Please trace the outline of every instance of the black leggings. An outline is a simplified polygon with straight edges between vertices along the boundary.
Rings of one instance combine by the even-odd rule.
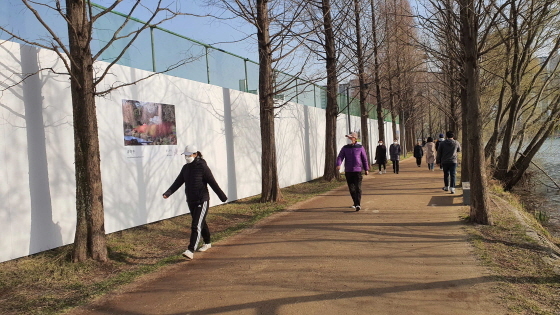
[[[345,175],[348,186],[351,196],[353,200],[354,206],[360,206],[361,204],[361,198],[362,192],[361,188],[362,180],[363,177],[361,172],[345,172]]]
[[[386,171],[386,162],[382,163],[378,163],[379,169],[379,171],[382,171],[382,166]]]

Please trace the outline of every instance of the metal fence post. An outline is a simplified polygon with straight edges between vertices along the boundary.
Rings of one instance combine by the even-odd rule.
[[[155,47],[154,38],[154,27],[150,25],[151,46],[152,56],[152,66],[153,72],[157,72],[156,63]]]
[[[317,99],[316,90],[316,86],[317,85],[313,84],[314,92],[314,107],[317,107]]]
[[[295,78],[295,82],[296,98],[296,103],[300,104],[299,103],[299,97],[298,86],[298,82],[297,78]]]
[[[247,92],[249,91],[248,86],[248,74],[247,63],[248,59],[244,59],[245,78],[245,91],[243,92]]]
[[[210,84],[210,68],[208,54],[208,50],[209,50],[208,46],[205,46],[205,50],[206,54],[205,53],[206,60],[207,76],[207,83]]]

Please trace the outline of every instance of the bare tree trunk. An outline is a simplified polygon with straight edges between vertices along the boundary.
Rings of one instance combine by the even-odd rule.
[[[101,177],[97,117],[94,92],[95,94],[93,66],[93,60],[89,44],[90,40],[89,21],[87,14],[87,6],[84,0],[66,0],[67,9],[70,51],[73,62],[71,66],[71,92],[72,96],[75,150],[76,198],[77,222],[73,254],[73,261],[83,261],[89,258],[103,262],[108,260],[104,225],[103,196]]]
[[[362,41],[362,33],[360,21],[360,0],[354,0],[354,10],[356,33],[356,48],[358,68],[359,92],[361,131],[361,142],[366,152],[369,162],[370,153],[369,146],[369,136],[368,125],[369,113],[366,102],[365,65]]]
[[[467,82],[463,81],[463,86],[461,89],[461,94],[462,118],[462,122],[463,128],[461,144],[462,149],[461,162],[461,182],[470,182],[471,180],[470,171],[471,173],[471,164],[469,146],[470,148],[469,139],[469,126],[468,119],[469,105],[467,102],[466,93],[467,95],[466,87],[466,83]]]
[[[468,154],[471,161],[470,165],[470,172],[471,192],[472,200],[470,214],[471,220],[480,224],[492,224],[488,205],[489,201],[488,197],[484,153],[482,145],[482,121],[480,111],[479,56],[478,47],[478,35],[479,23],[475,9],[474,0],[459,0],[460,7],[461,33],[461,37],[464,63],[463,68],[465,83],[466,101],[468,106],[467,123]]]
[[[335,37],[333,27],[330,0],[322,0],[323,25],[324,29],[325,39],[326,66],[327,76],[327,107],[325,112],[326,120],[325,149],[325,165],[323,179],[329,181],[340,178],[340,174],[336,169],[337,148],[336,147],[336,138],[338,106],[337,101],[338,88],[337,65],[335,42]]]
[[[383,104],[381,92],[380,73],[379,53],[378,48],[377,28],[376,17],[376,12],[374,2],[374,0],[370,0],[371,7],[372,21],[372,34],[373,46],[374,68],[374,80],[376,92],[376,107],[379,139],[377,141],[381,140],[387,143],[387,140],[385,134],[384,121],[383,108]]]
[[[256,8],[257,10],[257,30],[259,58],[259,92],[260,114],[260,121],[262,152],[261,167],[262,165],[262,189],[261,202],[274,202],[282,200],[282,196],[279,185],[277,167],[274,119],[273,78],[271,41],[269,32],[270,22],[268,14],[268,0],[257,0]]]
[[[390,110],[392,122],[392,129],[393,138],[390,142],[394,139],[397,139],[396,116],[397,118],[396,112],[396,108],[394,100],[394,91],[392,81],[392,77],[390,77],[388,81],[389,85],[389,94]]]

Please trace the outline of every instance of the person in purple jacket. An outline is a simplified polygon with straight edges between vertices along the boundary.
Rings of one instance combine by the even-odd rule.
[[[345,175],[351,196],[353,200],[353,207],[356,211],[360,211],[361,207],[361,185],[363,176],[362,175],[362,170],[365,170],[365,175],[369,175],[369,164],[365,150],[362,145],[357,143],[358,137],[357,133],[353,132],[347,136],[349,144],[345,145],[340,152],[337,159],[337,170],[340,170],[340,167],[344,159]]]

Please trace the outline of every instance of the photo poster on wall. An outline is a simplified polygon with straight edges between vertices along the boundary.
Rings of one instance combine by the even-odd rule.
[[[126,149],[126,154],[127,158],[142,158],[143,147],[148,146],[175,146],[166,149],[166,156],[172,156],[177,154],[177,135],[176,130],[175,105],[122,99],[124,142]]]

